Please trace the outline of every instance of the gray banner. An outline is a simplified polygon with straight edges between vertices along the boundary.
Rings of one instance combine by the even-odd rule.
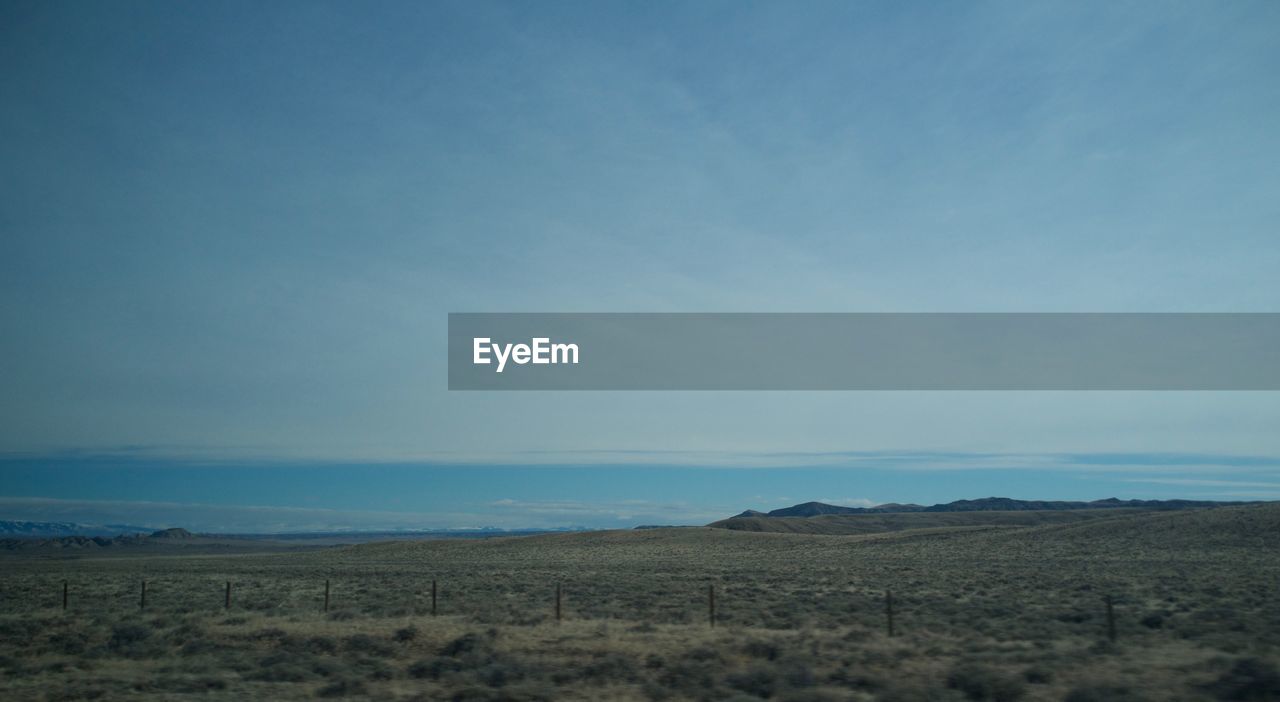
[[[448,368],[450,390],[1280,390],[1280,314],[1266,313],[687,313],[458,313],[449,315]]]

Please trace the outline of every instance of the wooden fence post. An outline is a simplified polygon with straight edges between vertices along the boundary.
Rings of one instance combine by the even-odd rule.
[[[885,595],[885,608],[887,628],[887,633],[889,637],[893,637],[895,635],[894,624],[894,615],[892,594],[890,590],[886,590]]]
[[[1106,609],[1107,632],[1109,641],[1114,643],[1117,638],[1112,596],[1108,594],[1104,598]]]
[[[562,619],[562,585],[557,581],[555,591],[555,618],[558,624]]]
[[[146,603],[147,583],[144,578],[141,582],[140,607],[140,610],[145,610]]]
[[[232,586],[230,581],[226,581],[225,600],[225,609],[229,610],[231,606],[232,594]]]
[[[323,611],[327,613],[329,611],[330,597],[330,582],[327,578],[325,582],[324,600]]]
[[[714,628],[716,623],[716,606],[715,589],[714,584],[710,584],[708,590],[708,600],[709,624],[711,628]]]
[[[431,616],[437,616],[437,581],[433,578],[431,586]]]
[[[62,609],[65,611],[68,607],[68,592],[69,588],[68,581],[64,579],[63,583],[62,596]]]

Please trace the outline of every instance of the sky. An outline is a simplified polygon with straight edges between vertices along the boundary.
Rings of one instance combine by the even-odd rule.
[[[422,526],[628,526],[643,522],[692,523],[794,500],[930,503],[997,494],[1027,498],[1165,497],[1280,500],[1280,395],[1265,392],[451,393],[446,389],[445,338],[448,312],[1280,312],[1280,128],[1280,5],[1267,2],[885,3],[308,3],[0,2],[0,403],[0,517],[185,526],[214,530]]]

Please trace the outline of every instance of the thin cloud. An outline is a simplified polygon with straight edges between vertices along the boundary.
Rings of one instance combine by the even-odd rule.
[[[619,466],[746,469],[751,468],[861,468],[922,471],[979,470],[1043,470],[1134,473],[1260,472],[1280,471],[1280,457],[1269,455],[1194,453],[1128,453],[909,451],[695,451],[624,449],[608,450],[545,450],[484,453],[453,451],[418,452],[390,458],[356,454],[350,456],[302,457],[251,451],[245,454],[229,449],[173,445],[85,448],[45,453],[23,452],[0,453],[0,461],[43,461],[54,460],[167,462],[203,466],[237,466],[252,461],[276,468],[363,465],[583,467],[604,468]]]
[[[850,507],[873,507],[882,503],[864,498],[820,498],[816,501],[827,504]]]
[[[1225,480],[1177,478],[1133,478],[1122,480],[1122,482],[1133,483],[1191,486],[1231,487],[1246,488],[1271,488],[1280,489],[1280,482],[1261,482]]]

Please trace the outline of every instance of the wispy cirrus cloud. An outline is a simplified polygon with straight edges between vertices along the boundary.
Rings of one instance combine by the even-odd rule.
[[[819,498],[816,501],[828,504],[849,507],[872,507],[882,503],[865,498],[854,498],[846,497],[844,498]]]
[[[580,450],[541,450],[490,452],[454,451],[410,452],[394,456],[361,454],[316,456],[283,454],[252,447],[227,448],[171,445],[129,445],[79,448],[47,452],[0,452],[0,461],[35,461],[73,460],[82,462],[123,460],[211,466],[240,466],[251,460],[267,467],[296,467],[363,464],[368,465],[583,467],[642,466],[692,468],[864,468],[925,471],[973,470],[1035,470],[1150,473],[1247,472],[1280,471],[1280,456],[1252,454],[1147,452],[1002,452],[889,450],[790,451],[604,449]]]
[[[1198,479],[1189,478],[1127,478],[1121,482],[1134,483],[1187,486],[1251,488],[1273,488],[1280,492],[1280,481],[1270,482],[1263,482],[1232,480]]]

